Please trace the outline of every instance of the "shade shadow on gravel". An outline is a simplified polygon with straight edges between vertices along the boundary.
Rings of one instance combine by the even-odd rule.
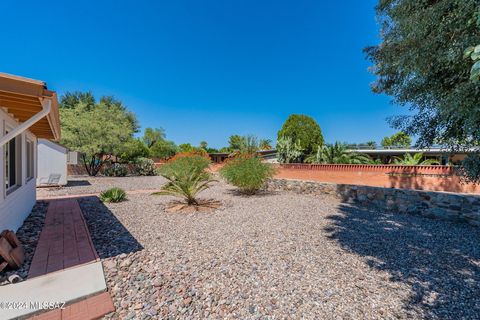
[[[404,214],[387,214],[356,204],[341,204],[338,209],[344,215],[333,215],[328,217],[334,224],[324,230],[331,232],[330,237],[339,243],[344,249],[367,258],[371,268],[389,272],[392,280],[408,284],[414,292],[405,303],[405,309],[419,312],[428,318],[455,319],[471,319],[478,318],[480,314],[480,229],[464,224],[440,221]]]
[[[95,196],[83,197],[78,200],[88,226],[94,246],[99,256],[103,259],[116,256],[122,254],[129,254],[143,249],[143,247],[128,230],[104,204]]]

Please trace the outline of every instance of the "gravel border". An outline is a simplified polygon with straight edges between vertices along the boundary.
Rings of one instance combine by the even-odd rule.
[[[41,232],[43,228],[48,207],[48,203],[44,201],[37,201],[30,214],[26,219],[21,227],[18,229],[16,234],[24,249],[25,255],[25,261],[19,269],[15,270],[10,270],[8,267],[0,273],[0,284],[5,285],[10,283],[4,280],[15,274],[19,276],[24,280],[27,278],[29,270]]]
[[[37,188],[37,197],[41,198],[46,197],[64,196],[68,195],[95,194],[99,193],[113,187],[118,187],[127,191],[138,190],[155,190],[165,183],[165,178],[158,176],[138,176],[116,177],[103,177],[105,176],[93,177],[85,176],[75,177],[69,176],[67,186],[59,187],[47,187]]]

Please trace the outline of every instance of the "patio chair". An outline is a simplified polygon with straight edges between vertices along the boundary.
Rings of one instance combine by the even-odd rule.
[[[40,178],[40,185],[50,186],[54,186],[58,185],[61,178],[61,174],[59,174],[53,173],[55,174],[50,174],[47,179],[46,177]]]

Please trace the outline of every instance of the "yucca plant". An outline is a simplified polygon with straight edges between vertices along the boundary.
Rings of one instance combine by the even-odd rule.
[[[126,193],[123,189],[115,187],[110,189],[109,189],[100,193],[100,200],[103,202],[114,202],[112,203],[120,202],[126,200]]]
[[[161,187],[161,191],[153,193],[153,195],[169,195],[183,198],[188,205],[199,205],[197,195],[204,190],[208,189],[214,180],[206,170],[210,162],[204,157],[196,155],[178,158],[161,166],[159,170],[159,173],[168,180],[168,183]]]
[[[412,154],[407,153],[402,157],[404,158],[398,157],[397,156],[394,160],[394,164],[403,165],[438,165],[440,162],[434,159],[427,159],[422,161],[423,157],[423,153],[417,153],[412,155]]]

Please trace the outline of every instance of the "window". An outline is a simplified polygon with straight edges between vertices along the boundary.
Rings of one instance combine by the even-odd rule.
[[[21,185],[21,137],[17,136],[17,137],[9,141],[5,146],[5,183],[7,194],[14,190]],[[6,134],[9,132],[7,130]]]
[[[34,142],[28,139],[26,141],[26,146],[27,166],[27,180],[29,180],[33,178],[34,176],[34,150]]]

